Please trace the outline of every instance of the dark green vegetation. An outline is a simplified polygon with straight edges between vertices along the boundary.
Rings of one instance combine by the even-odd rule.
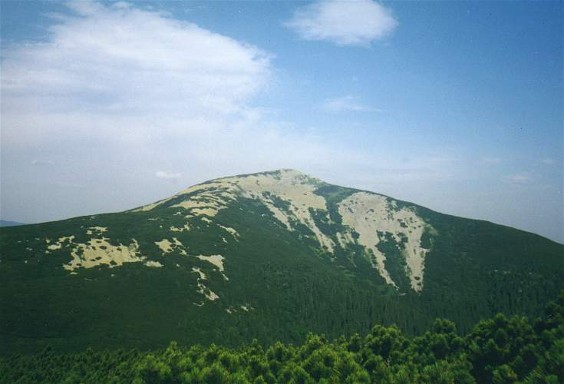
[[[556,302],[548,304],[544,316],[532,322],[523,317],[507,317],[501,314],[478,323],[464,336],[459,335],[453,322],[441,319],[434,320],[430,330],[418,336],[408,337],[397,327],[375,325],[366,336],[362,337],[357,334],[328,341],[326,337],[309,333],[302,344],[296,346],[278,342],[266,347],[255,341],[237,348],[228,348],[216,345],[183,347],[172,341],[166,349],[143,352],[132,350],[96,351],[89,349],[84,352],[61,354],[48,348],[37,354],[29,355],[15,355],[0,359],[1,383],[22,383],[292,383],[427,383],[431,384],[510,383],[564,383],[564,292]]]
[[[150,210],[91,216],[43,224],[0,229],[0,354],[32,353],[50,346],[60,352],[78,352],[90,347],[94,350],[125,348],[151,349],[164,348],[174,339],[182,345],[209,345],[213,343],[235,348],[256,339],[262,344],[301,343],[308,333],[323,334],[330,339],[368,333],[374,324],[396,325],[403,335],[418,335],[431,328],[435,317],[454,321],[462,333],[468,333],[477,322],[501,312],[509,316],[539,316],[547,302],[564,289],[564,246],[533,234],[490,223],[443,215],[409,203],[387,199],[395,209],[407,208],[417,214],[429,227],[421,239],[421,245],[429,250],[425,259],[424,288],[419,292],[410,289],[403,252],[404,239],[383,231],[377,248],[387,256],[385,265],[398,287],[388,285],[372,264],[365,248],[359,244],[356,229],[346,227],[339,212],[339,203],[358,191],[301,178],[326,200],[327,211],[310,206],[307,210],[319,229],[336,243],[333,254],[319,245],[310,227],[290,216],[294,230],[288,230],[261,200],[242,194],[232,199],[214,216],[198,215],[175,205],[191,199],[207,200],[212,205],[223,192],[222,187],[207,183],[214,189],[179,194]],[[139,262],[101,264],[90,268],[64,269],[73,259],[71,241],[57,241],[74,235],[73,244],[84,244],[102,237],[113,246],[125,249],[137,243]],[[292,205],[275,192],[262,194],[282,212],[292,213]],[[224,272],[198,255],[223,257]],[[336,233],[350,230],[352,242],[345,245],[338,243]],[[156,244],[164,239],[179,241],[166,253]],[[158,262],[162,267],[148,267],[144,261]],[[107,228],[103,233],[96,233],[95,227]],[[284,175],[272,172],[273,180]],[[235,230],[237,235],[231,234],[225,227]],[[187,224],[190,230],[178,231]]]

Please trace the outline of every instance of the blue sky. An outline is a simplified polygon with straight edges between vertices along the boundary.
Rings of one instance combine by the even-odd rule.
[[[0,2],[2,63],[1,219],[31,223],[132,208],[170,195],[185,187],[216,177],[281,168],[295,168],[336,184],[375,191],[450,214],[487,220],[531,231],[564,243],[563,156],[563,3],[559,1],[525,2],[518,1],[380,2],[361,0],[312,2],[282,1],[47,2],[33,1],[4,1]]]

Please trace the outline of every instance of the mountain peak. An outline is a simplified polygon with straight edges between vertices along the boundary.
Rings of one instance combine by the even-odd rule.
[[[296,169],[285,168],[274,170],[248,174],[244,174],[235,176],[231,176],[213,180],[211,181],[224,180],[230,180],[250,178],[265,182],[269,179],[273,182],[295,184],[310,184],[317,185],[323,182],[319,179],[308,175]]]
[[[213,216],[226,204],[237,196],[253,197],[257,194],[280,193],[286,194],[293,190],[300,190],[305,193],[304,187],[310,193],[319,186],[325,184],[322,180],[312,177],[294,169],[280,169],[277,170],[231,176],[214,179],[190,187],[181,191],[169,198],[135,209],[135,211],[143,211],[152,210],[158,207],[169,207],[171,202],[175,202],[177,206],[185,208],[198,208],[207,207],[203,211],[195,212],[199,214],[207,214]],[[183,202],[179,202],[183,196],[187,199]]]
[[[211,224],[219,213],[246,198],[263,205],[278,225],[290,232],[304,232],[304,238],[315,243],[319,252],[333,259],[338,252],[357,246],[364,247],[367,260],[378,273],[385,283],[397,289],[410,289],[419,293],[423,287],[424,261],[429,249],[422,246],[422,238],[425,232],[435,230],[421,219],[414,208],[399,205],[393,200],[381,195],[331,185],[291,168],[272,171],[221,178],[190,187],[168,199],[140,208],[141,212],[172,208],[178,210],[173,213],[182,216],[189,220],[201,216]],[[390,270],[390,263],[383,248],[398,254],[393,257],[401,259],[400,274]]]

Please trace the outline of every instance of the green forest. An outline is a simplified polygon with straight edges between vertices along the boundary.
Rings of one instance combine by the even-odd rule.
[[[429,383],[437,384],[457,383],[564,383],[564,291],[557,300],[548,304],[542,316],[533,320],[523,317],[500,314],[478,322],[468,333],[460,334],[452,321],[437,318],[430,329],[416,336],[408,336],[395,326],[375,325],[367,335],[355,335],[328,340],[325,336],[310,333],[300,345],[277,342],[267,346],[254,341],[237,348],[224,347],[215,344],[184,346],[172,341],[166,349],[145,351],[135,350],[94,350],[90,348],[78,353],[60,353],[49,347],[36,354],[1,356],[0,361],[1,383],[265,383]]]

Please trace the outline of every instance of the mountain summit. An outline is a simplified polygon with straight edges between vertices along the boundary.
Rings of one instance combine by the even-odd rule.
[[[218,179],[189,188],[168,199],[140,208],[141,211],[157,211],[163,208],[179,208],[174,214],[184,215],[188,221],[195,217],[205,217],[209,224],[214,224],[214,218],[220,211],[239,199],[250,199],[265,206],[276,223],[290,232],[298,232],[302,230],[301,236],[313,239],[316,243],[318,251],[331,258],[335,257],[336,247],[345,250],[357,244],[365,248],[365,258],[389,285],[397,288],[399,283],[395,282],[386,266],[386,255],[382,248],[396,248],[400,251],[395,255],[403,267],[403,273],[409,279],[411,290],[420,291],[423,285],[424,260],[428,250],[421,246],[424,231],[433,232],[433,228],[417,215],[413,207],[398,206],[397,202],[384,196],[367,192],[348,190],[340,190],[321,181],[295,170],[285,169],[284,170]],[[228,234],[238,234],[232,227]],[[333,195],[338,190],[339,199],[335,199]],[[178,241],[177,246],[183,247]]]
[[[294,170],[283,170],[222,178],[195,185],[161,201],[121,213],[89,216],[43,224],[1,229],[0,245],[2,250],[0,275],[5,287],[1,294],[1,337],[11,349],[22,350],[52,343],[66,350],[89,345],[161,346],[169,341],[235,343],[251,339],[296,341],[308,331],[336,334],[364,331],[375,323],[396,323],[410,332],[423,328],[436,316],[449,317],[463,326],[502,310],[509,313],[534,314],[564,286],[561,280],[564,246],[530,233],[486,222],[453,217],[375,193],[332,185]]]

